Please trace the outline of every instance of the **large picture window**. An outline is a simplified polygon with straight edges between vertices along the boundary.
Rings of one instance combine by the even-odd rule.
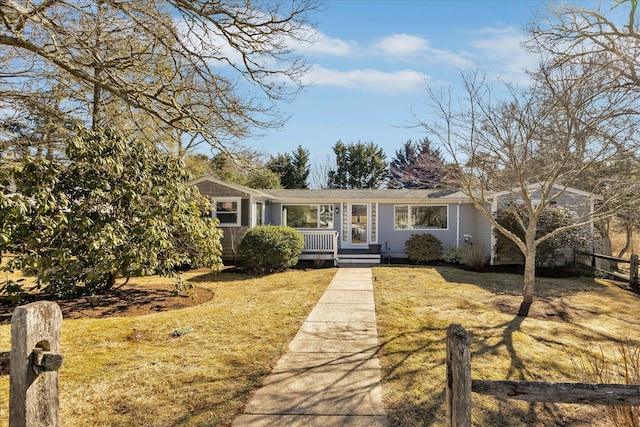
[[[215,201],[215,217],[218,218],[220,226],[234,226],[232,227],[240,226],[241,210],[241,198],[217,198]]]
[[[333,218],[333,205],[323,204],[313,204],[311,205],[283,205],[283,225],[295,228],[333,228],[334,219]]]
[[[417,205],[396,205],[394,211],[394,228],[397,230],[414,230],[437,229],[448,229],[448,210],[447,206]]]

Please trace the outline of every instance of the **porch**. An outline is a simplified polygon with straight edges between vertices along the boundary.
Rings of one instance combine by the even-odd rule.
[[[339,233],[334,230],[297,230],[304,236],[304,246],[302,254],[299,257],[300,260],[332,260],[335,266],[342,264],[380,264],[381,260],[381,254],[371,254],[368,249],[338,249],[338,239]]]

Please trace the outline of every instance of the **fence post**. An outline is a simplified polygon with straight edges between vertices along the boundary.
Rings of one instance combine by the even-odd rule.
[[[452,324],[447,328],[446,347],[447,356],[446,361],[446,372],[447,376],[446,387],[447,426],[454,427],[466,427],[471,425],[471,364],[470,341],[468,332],[459,324]]]
[[[636,288],[637,290],[639,283],[639,276],[638,272],[639,260],[638,254],[632,254],[630,258],[630,284],[632,288]]]
[[[12,345],[10,355],[10,405],[9,427],[46,426],[59,427],[58,370],[64,358],[59,353],[59,340],[62,316],[59,306],[52,302],[43,301],[16,307],[11,322]]]

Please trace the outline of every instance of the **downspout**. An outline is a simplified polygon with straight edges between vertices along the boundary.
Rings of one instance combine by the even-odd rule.
[[[590,214],[589,212],[590,220],[590,226],[591,248],[591,252],[595,254],[595,241],[594,237],[595,227],[593,216],[594,215],[595,203],[593,199],[591,199],[590,202]]]
[[[496,244],[497,244],[496,240],[495,229],[494,225],[490,221],[490,240],[491,244],[490,253],[490,265],[495,265],[495,258]],[[495,216],[497,212],[497,198],[494,197],[492,204],[491,213]]]
[[[457,216],[456,223],[457,221],[456,228],[456,249],[458,249],[460,245],[459,246],[460,240],[460,212],[461,200],[459,200],[457,206]]]

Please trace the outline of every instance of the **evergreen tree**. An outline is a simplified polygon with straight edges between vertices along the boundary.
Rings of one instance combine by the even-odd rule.
[[[389,188],[437,188],[445,177],[445,163],[441,152],[439,149],[432,147],[431,142],[427,137],[420,141],[414,142],[411,140],[406,141],[400,150],[396,150],[395,156],[390,165],[390,179]]]
[[[339,141],[334,145],[333,150],[336,156],[336,167],[328,172],[327,183],[329,188],[345,188],[352,189],[375,188],[380,188],[388,178],[388,174],[386,157],[383,150],[372,142],[367,144],[360,142],[347,145]]]
[[[308,188],[307,180],[310,172],[309,159],[309,151],[299,145],[293,153],[278,154],[276,157],[272,157],[267,164],[267,168],[279,176],[283,188],[294,189],[304,189]]]

